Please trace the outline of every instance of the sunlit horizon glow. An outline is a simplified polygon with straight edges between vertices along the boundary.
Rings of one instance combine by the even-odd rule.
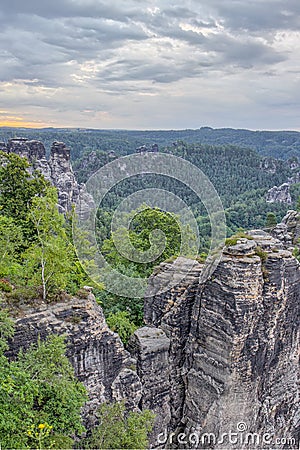
[[[50,126],[45,123],[33,122],[29,122],[25,121],[21,118],[17,118],[19,119],[11,120],[12,119],[6,120],[0,120],[0,127],[15,128],[47,128]],[[59,128],[61,127],[56,127]]]

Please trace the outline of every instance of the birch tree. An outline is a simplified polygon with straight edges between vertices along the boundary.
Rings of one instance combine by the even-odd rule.
[[[26,272],[28,275],[28,284],[41,285],[43,300],[46,301],[49,293],[64,289],[68,282],[72,264],[72,247],[68,240],[66,233],[64,216],[58,212],[57,205],[57,192],[55,188],[49,187],[43,197],[38,196],[33,199],[32,206],[29,215],[29,219],[35,227],[37,239],[25,253],[25,258]]]

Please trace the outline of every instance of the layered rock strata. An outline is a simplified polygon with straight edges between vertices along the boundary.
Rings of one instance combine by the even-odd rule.
[[[166,441],[164,445],[173,448],[201,448],[206,445],[210,448],[236,448],[236,444],[229,441],[228,433],[236,433],[239,440],[238,448],[274,448],[276,440],[276,448],[295,448],[286,446],[286,441],[298,446],[299,432],[299,313],[300,279],[299,263],[284,247],[282,243],[262,231],[257,230],[250,233],[252,239],[242,239],[235,245],[224,250],[222,260],[212,277],[201,286],[198,282],[198,275],[194,273],[194,280],[189,280],[188,286],[176,288],[173,295],[169,292],[145,301],[145,316],[147,325],[162,329],[170,340],[169,360],[169,385],[171,418],[168,426],[161,427],[160,432],[170,431],[183,434]],[[152,441],[154,448],[159,443]]]
[[[165,263],[152,275],[148,290],[154,294],[145,299],[145,318],[146,326],[136,331],[130,342],[131,356],[124,348],[118,336],[107,328],[101,309],[90,292],[85,299],[74,298],[53,304],[21,307],[16,317],[16,333],[10,348],[10,356],[14,357],[19,349],[51,333],[67,334],[68,354],[78,377],[87,387],[90,399],[84,410],[85,423],[89,426],[95,422],[95,411],[101,402],[124,399],[129,409],[152,409],[156,415],[154,429],[151,436],[151,447],[156,448],[294,449],[298,448],[300,424],[299,379],[299,317],[300,275],[299,264],[288,249],[286,243],[260,230],[248,232],[249,238],[239,239],[236,244],[225,248],[221,261],[213,275],[204,283],[199,282],[202,265],[180,258],[173,263]],[[297,228],[296,212],[291,212],[286,224],[292,236]]]
[[[300,233],[300,213],[297,211],[289,210],[283,219],[281,223],[277,224],[271,231],[272,235],[281,241],[286,248],[292,249],[294,245],[299,245]]]
[[[136,361],[124,348],[119,336],[108,328],[101,308],[96,302],[94,297],[91,293],[85,298],[71,298],[62,302],[32,306],[22,306],[19,310],[15,310],[15,334],[10,346],[9,357],[15,357],[21,348],[26,349],[31,343],[36,343],[38,339],[44,340],[46,336],[53,333],[66,336],[67,348],[67,354],[75,370],[75,375],[83,382],[87,389],[89,398],[83,413],[85,424],[89,427],[95,422],[97,409],[102,402],[117,400],[115,401],[125,400],[128,408],[137,410],[141,395],[141,384],[136,372]]]
[[[64,143],[56,142],[52,144],[49,161],[47,160],[45,147],[42,142],[34,140],[29,140],[25,138],[15,138],[8,141],[6,145],[2,142],[1,146],[1,150],[10,153],[12,152],[27,158],[30,163],[33,170],[39,170],[44,176],[48,180],[57,188],[60,211],[64,213],[71,210],[73,205],[78,204],[77,212],[81,218],[88,217],[90,211],[95,206],[92,198],[87,192],[84,184],[78,184],[75,177],[71,164],[70,157],[70,149]]]
[[[142,394],[140,404],[140,409],[150,409],[156,414],[153,430],[151,434],[151,440],[155,441],[156,437],[161,429],[169,427],[171,416],[170,406],[171,400],[170,381],[170,369],[168,357],[169,353],[170,341],[162,330],[154,327],[143,327],[136,331],[131,339],[129,349],[132,355],[137,358],[137,373],[142,384]]]

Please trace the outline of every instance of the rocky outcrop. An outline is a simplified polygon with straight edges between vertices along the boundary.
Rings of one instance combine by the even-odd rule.
[[[172,430],[181,419],[183,412],[185,392],[184,382],[182,374],[185,355],[185,348],[191,325],[191,319],[194,303],[199,287],[199,276],[201,272],[202,265],[198,263],[190,265],[188,260],[181,257],[172,263],[162,263],[159,270],[154,273],[150,280],[148,292],[154,293],[153,287],[167,286],[171,280],[173,287],[166,291],[165,295],[156,295],[147,297],[145,301],[144,317],[146,324],[162,328],[170,340],[169,356],[168,360],[169,368],[170,402],[171,417],[169,427]],[[176,279],[180,280],[179,285],[175,285]],[[188,271],[189,267],[193,269]],[[185,274],[184,278],[181,274]]]
[[[159,151],[159,147],[156,143],[151,145],[143,145],[136,148],[136,152],[138,153],[153,152],[155,153]]]
[[[266,202],[271,203],[280,203],[291,204],[292,202],[290,191],[290,183],[285,183],[279,186],[275,186],[268,190],[268,191],[266,195]]]
[[[101,402],[116,400],[126,400],[127,407],[131,409],[137,409],[141,396],[141,383],[135,369],[137,363],[124,348],[119,336],[111,331],[106,324],[102,310],[97,304],[93,295],[88,292],[86,298],[71,298],[58,303],[42,304],[31,306],[24,306],[14,311],[15,317],[15,334],[10,346],[8,356],[14,357],[21,348],[25,349],[31,344],[36,342],[39,338],[44,340],[46,336],[53,333],[66,336],[67,346],[67,354],[75,370],[75,373],[79,380],[83,382],[88,392],[89,400],[84,409],[83,415],[86,426],[91,426],[95,420],[95,413]]]
[[[285,163],[292,172],[292,176],[289,177],[286,182],[279,186],[275,186],[268,190],[266,197],[266,201],[269,203],[280,203],[291,204],[292,200],[290,190],[291,186],[300,182],[299,162],[297,157],[293,157],[295,158],[291,158]],[[269,173],[276,173],[278,166],[284,162],[267,158],[265,158],[261,163],[261,168],[265,171]]]
[[[154,442],[160,430],[168,427],[171,419],[170,406],[170,396],[171,392],[170,379],[170,369],[168,357],[170,344],[170,341],[162,330],[154,327],[143,327],[136,331],[131,339],[129,349],[132,355],[137,358],[137,372],[142,384],[142,393],[140,405],[141,409],[151,409],[156,415],[153,429],[151,435]]]
[[[212,277],[203,284],[199,284],[199,273],[194,272],[187,285],[182,284],[171,293],[161,294],[145,302],[145,317],[148,326],[162,329],[170,341],[168,374],[170,386],[170,424],[161,426],[159,442],[152,441],[154,447],[162,442],[161,437],[165,435],[164,447],[181,448],[236,448],[236,443],[229,441],[229,433],[236,433],[240,448],[273,448],[277,439],[276,448],[286,448],[285,443],[289,442],[298,445],[299,421],[300,416],[298,383],[299,369],[299,317],[300,271],[298,262],[281,242],[262,231],[257,230],[250,233],[252,239],[241,239],[236,245],[226,248],[221,261]]]
[[[23,157],[26,157],[30,163],[33,170],[39,170],[47,180],[51,182],[58,190],[58,197],[60,210],[63,214],[71,210],[73,205],[78,204],[77,212],[81,218],[88,217],[89,212],[94,206],[93,198],[87,192],[84,184],[79,185],[76,180],[70,161],[70,149],[64,143],[54,142],[52,146],[49,160],[47,160],[45,148],[42,142],[34,140],[29,140],[25,138],[15,138],[8,141],[6,145],[3,142],[2,150],[9,153],[13,152]]]
[[[290,210],[283,222],[288,238],[280,240],[261,230],[253,230],[235,244],[224,248],[222,259],[212,276],[203,283],[199,282],[203,265],[182,258],[161,264],[150,279],[148,295],[145,300],[145,326],[134,333],[129,345],[130,355],[124,348],[118,336],[107,327],[101,308],[96,303],[92,294],[87,292],[85,299],[72,298],[56,303],[22,307],[16,313],[16,334],[10,346],[10,356],[14,357],[19,349],[51,333],[67,334],[68,355],[75,369],[75,373],[88,389],[89,401],[84,410],[85,423],[90,426],[95,422],[95,411],[101,402],[125,399],[128,408],[135,410],[149,408],[157,414],[150,442],[153,448],[276,449],[297,448],[299,444],[300,417],[299,386],[299,318],[300,276],[299,263],[288,249],[299,234],[299,213]]]
[[[299,244],[300,234],[300,213],[293,210],[289,210],[283,219],[281,223],[277,224],[272,230],[272,235],[278,239],[284,244],[286,248],[291,248],[297,244]]]
[[[278,165],[278,160],[269,157],[267,158],[263,158],[260,163],[260,169],[267,173],[274,174],[277,172],[279,164]]]

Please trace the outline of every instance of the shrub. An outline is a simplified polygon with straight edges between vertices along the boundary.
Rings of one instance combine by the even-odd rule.
[[[0,406],[1,414],[0,427],[1,449],[22,448],[49,448],[71,448],[76,434],[81,434],[84,430],[81,420],[80,411],[87,398],[85,388],[75,377],[73,368],[65,355],[66,348],[63,336],[49,336],[46,342],[40,342],[36,345],[32,345],[26,352],[20,351],[17,359],[11,362],[2,354],[7,348],[6,340],[13,335],[13,328],[4,312],[0,310]]]
[[[12,291],[12,287],[10,283],[6,280],[5,279],[1,279],[0,282],[0,290],[4,292],[10,292]]]
[[[23,287],[18,287],[10,292],[7,293],[6,296],[8,304],[16,305],[19,304],[32,304],[36,302],[34,301],[41,300],[41,293],[37,287],[31,286],[25,286]]]
[[[255,250],[255,254],[260,257],[260,258],[263,264],[267,259],[268,255],[267,252],[263,251],[261,247],[259,246],[257,246]]]
[[[130,337],[138,327],[134,323],[130,321],[129,317],[129,313],[125,311],[118,311],[109,315],[106,319],[107,323],[111,330],[119,334],[122,341],[126,346]]]
[[[228,248],[228,246],[232,246],[236,245],[239,239],[244,238],[248,239],[249,240],[253,240],[253,237],[242,231],[235,233],[234,235],[230,237],[225,240],[225,244]]]
[[[145,410],[141,412],[130,412],[126,414],[124,403],[115,403],[111,404],[102,404],[98,411],[99,425],[93,429],[91,436],[83,443],[83,448],[88,449],[93,449],[97,448],[106,449],[145,449],[149,448],[148,441],[148,434],[152,431],[155,415],[149,410]]]

